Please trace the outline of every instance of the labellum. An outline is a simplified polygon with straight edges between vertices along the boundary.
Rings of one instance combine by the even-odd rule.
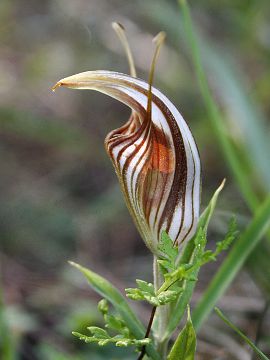
[[[156,38],[156,48],[150,72],[149,83],[137,78],[133,60],[123,27],[115,22],[113,25],[125,49],[129,61],[131,76],[111,71],[89,71],[77,74],[60,80],[53,88],[61,87],[94,90],[104,93],[116,99],[129,106],[132,110],[130,118],[124,125],[108,134],[105,140],[105,148],[113,163],[129,210],[143,239],[148,247],[153,253],[157,253],[157,247],[162,231],[166,231],[174,242],[180,244],[185,240],[190,239],[195,232],[199,215],[200,195],[200,179],[201,175],[199,154],[194,139],[188,126],[179,112],[169,99],[158,90],[152,86],[155,63],[160,47],[164,39],[164,33],[160,33]]]

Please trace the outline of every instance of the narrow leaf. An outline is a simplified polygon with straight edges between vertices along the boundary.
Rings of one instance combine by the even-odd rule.
[[[138,319],[129,306],[122,294],[109,282],[104,278],[92,271],[73,262],[68,262],[73,266],[81,271],[84,275],[93,289],[103,297],[107,299],[115,308],[119,313],[134,336],[138,339],[144,338],[145,332],[144,326],[142,324]],[[146,351],[153,360],[160,360],[160,356],[151,344],[146,347]]]
[[[225,183],[225,178],[215,192],[208,205],[200,217],[198,228],[200,227],[206,232],[211,218],[212,216],[220,193],[224,187]]]
[[[215,311],[220,318],[233,330],[252,348],[258,355],[261,359],[265,360],[269,360],[269,359],[249,338],[245,335],[232,323],[230,321],[216,306]]]

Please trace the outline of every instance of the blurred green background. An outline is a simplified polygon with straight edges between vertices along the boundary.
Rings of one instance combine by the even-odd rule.
[[[92,292],[79,274],[66,263],[73,260],[93,269],[109,279],[122,290],[128,286],[133,286],[135,278],[151,280],[152,258],[140,238],[125,207],[112,166],[104,150],[103,141],[109,131],[124,123],[129,115],[129,109],[113,100],[98,93],[62,90],[52,93],[50,89],[57,80],[72,74],[88,70],[103,69],[128,72],[128,66],[119,42],[111,27],[111,21],[119,21],[125,26],[134,54],[139,77],[147,79],[153,50],[152,37],[162,29],[167,33],[167,40],[157,64],[155,83],[178,107],[194,133],[200,151],[203,171],[202,208],[223,178],[228,179],[211,226],[210,239],[215,242],[226,229],[226,224],[231,214],[236,213],[240,229],[245,227],[251,214],[225,161],[209,123],[192,65],[178,5],[175,0],[90,0],[1,0],[0,5],[0,169],[0,259],[3,300],[1,323],[0,358],[6,360],[3,339],[7,336],[17,359],[135,359],[127,351],[108,348],[101,350],[92,345],[84,345],[71,335],[72,330],[83,331],[85,327],[101,321],[96,309],[97,296]],[[270,189],[269,161],[270,69],[270,0],[190,0],[192,14],[200,36],[201,48],[211,88],[226,120],[227,130],[239,154],[243,154],[247,176],[260,198]],[[270,272],[260,271],[260,265],[264,262],[269,270],[268,247],[264,254],[255,253],[219,304],[252,339],[256,337],[259,320],[270,293]],[[211,317],[199,335],[198,359],[250,359],[250,353],[220,322],[215,316]],[[219,264],[212,264],[203,269],[194,299],[198,299]],[[259,333],[262,350],[269,351],[270,320],[266,313]],[[137,308],[142,319],[148,318],[149,308],[138,303]],[[7,335],[7,325],[11,336]]]

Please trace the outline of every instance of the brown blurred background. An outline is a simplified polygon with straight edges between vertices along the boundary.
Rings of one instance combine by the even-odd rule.
[[[97,296],[89,289],[80,275],[66,263],[73,260],[91,268],[105,276],[121,289],[134,285],[135,278],[151,279],[152,259],[139,236],[125,207],[112,166],[104,150],[103,141],[108,132],[127,121],[130,109],[101,94],[60,89],[54,94],[49,88],[62,77],[87,70],[104,69],[128,72],[128,66],[119,42],[111,28],[111,21],[119,21],[125,26],[134,53],[139,77],[146,79],[153,52],[152,37],[162,29],[168,35],[157,66],[155,83],[178,107],[194,133],[201,155],[203,171],[202,208],[206,205],[212,193],[224,177],[228,179],[210,230],[210,243],[221,238],[231,214],[236,214],[240,230],[250,220],[250,213],[225,162],[208,121],[192,66],[178,6],[175,0],[149,0],[145,1],[103,0],[0,0],[0,168],[0,239],[1,284],[3,291],[3,309],[10,331],[14,357],[18,359],[133,359],[126,350],[98,349],[94,346],[82,344],[70,334],[72,330],[82,330],[87,326],[100,322],[96,307]],[[270,0],[190,0],[193,17],[201,36],[203,54],[214,94],[228,121],[230,132],[242,152],[249,149],[251,135],[248,121],[250,99],[258,117],[258,128],[264,127],[264,134],[269,136],[269,119],[270,69]],[[219,304],[253,340],[256,336],[259,319],[269,296],[269,286],[266,278],[248,268],[242,272]],[[252,359],[249,351],[213,314],[199,336],[198,359]],[[194,298],[195,302],[208,283],[218,264],[212,264],[203,269]],[[269,350],[269,317],[266,313],[261,330],[262,347]],[[259,169],[254,176],[254,185],[260,193],[270,186],[261,179]],[[148,318],[149,308],[138,303],[138,309],[143,319]],[[0,359],[7,360],[6,354],[0,339]],[[260,153],[260,142],[258,137],[255,141]],[[254,269],[259,258],[253,260]],[[256,167],[256,159],[250,158]]]

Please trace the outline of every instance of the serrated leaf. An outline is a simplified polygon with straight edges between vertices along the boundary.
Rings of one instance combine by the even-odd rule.
[[[110,336],[107,331],[101,328],[94,326],[90,326],[92,327],[88,327],[86,328],[90,331],[94,338],[95,337],[101,339],[105,339],[110,338]]]
[[[124,322],[119,318],[113,315],[107,315],[104,317],[106,324],[106,328],[108,328],[112,330],[115,330],[121,333],[124,331],[126,334],[127,330],[127,329]]]
[[[178,254],[178,250],[176,246],[174,246],[173,242],[169,235],[163,229],[161,236],[161,237],[158,248],[162,252],[171,259],[176,259],[176,258]]]
[[[189,311],[188,312],[188,318],[185,326],[177,338],[167,358],[167,360],[194,360],[195,356],[196,348],[196,334],[193,327],[190,316]]]
[[[72,332],[73,335],[77,337],[81,340],[87,343],[96,343],[100,346],[104,346],[111,343],[114,344],[119,347],[135,346],[140,348],[144,346],[150,345],[151,341],[152,340],[148,338],[138,339],[127,338],[123,336],[119,335],[110,338],[109,333],[107,337],[102,337],[101,333],[97,336],[87,336],[83,334],[76,332]],[[97,328],[101,331],[103,329]]]
[[[141,291],[142,290],[140,290],[136,288],[129,288],[125,289],[126,292],[126,296],[131,299],[136,301],[143,300],[144,300],[144,297]]]
[[[216,248],[215,251],[209,250],[207,250],[203,252],[199,252],[195,258],[197,257],[196,261],[199,267],[211,261],[216,261],[217,256],[223,251],[228,249],[228,248],[234,240],[238,234],[236,222],[235,218],[233,218],[230,222],[229,227],[227,233],[222,241],[217,242]]]
[[[175,269],[175,265],[178,254],[178,247],[174,245],[172,240],[169,236],[165,231],[162,231],[161,238],[158,245],[158,249],[161,253],[158,260],[158,264],[160,265],[161,271],[165,274],[170,271],[176,270]]]
[[[104,346],[110,343],[112,341],[109,339],[106,339],[98,341],[98,345],[100,346]]]
[[[124,340],[120,340],[115,343],[116,346],[119,347],[127,347],[129,345],[129,341],[126,339],[122,339]]]
[[[174,289],[160,291],[156,294],[154,290],[153,284],[149,284],[143,281],[137,279],[137,283],[140,284],[139,286],[144,289],[150,291],[142,291],[141,289],[135,288],[130,288],[126,289],[126,296],[134,300],[144,300],[151,304],[151,305],[156,307],[159,306],[164,305],[175,300],[182,289],[176,286],[175,287]]]
[[[143,339],[146,331],[144,327],[136,315],[135,315],[122,295],[111,283],[104,278],[92,271],[73,262],[70,262],[70,264],[80,270],[85,276],[92,288],[97,292],[103,297],[107,299],[115,308],[125,322],[127,326],[136,339]],[[161,360],[160,356],[157,351],[150,343],[146,348],[147,354],[154,360]]]
[[[136,282],[138,286],[138,288],[144,292],[146,292],[150,294],[155,295],[155,291],[154,286],[152,283],[147,283],[147,282],[142,280],[136,279]]]
[[[233,217],[230,222],[229,225],[227,233],[222,241],[217,242],[215,254],[216,256],[220,254],[222,251],[227,250],[232,243],[236,238],[239,232],[237,228],[237,225],[235,217]]]
[[[169,272],[175,270],[175,265],[170,262],[172,261],[165,259],[158,259],[157,261],[159,265],[163,275],[165,275]]]
[[[76,332],[72,332],[72,336],[73,334],[74,336],[79,338],[81,340],[87,342],[85,343],[97,342],[97,340],[92,338],[92,337],[87,336],[83,334]]]
[[[176,284],[176,286],[179,287],[177,284],[181,281],[183,280],[187,280],[191,281],[196,280],[196,276],[192,275],[195,269],[193,264],[181,264],[177,269],[170,273],[168,273],[164,275],[165,281],[162,285],[158,291],[158,293],[160,293],[165,290],[169,290],[168,289],[172,290],[171,287],[172,285]]]
[[[146,294],[144,295],[144,299],[148,302],[153,306],[157,307],[161,305],[159,301],[157,296],[154,296]]]
[[[177,298],[182,289],[178,288],[180,289],[178,291],[172,290],[162,291],[157,297],[158,301],[160,305],[164,305],[173,301]]]
[[[137,301],[142,301],[144,300],[148,302],[152,305],[155,306],[159,306],[159,303],[157,298],[155,294],[153,296],[151,293],[145,292],[139,289],[135,288],[129,288],[125,290],[126,292],[126,296],[131,299]]]

